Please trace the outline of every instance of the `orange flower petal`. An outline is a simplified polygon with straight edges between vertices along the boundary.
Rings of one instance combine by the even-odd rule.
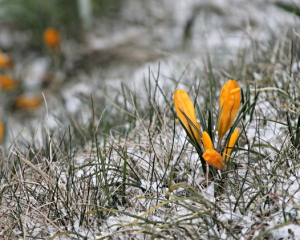
[[[57,48],[60,42],[60,35],[58,31],[56,29],[52,28],[47,28],[44,33],[44,41],[47,46],[51,48]]]
[[[4,126],[1,120],[0,123],[0,145],[1,145],[4,133]]]
[[[221,155],[216,151],[213,149],[207,149],[202,155],[205,161],[210,165],[214,167],[219,170],[222,170],[223,166],[222,159]]]
[[[13,68],[13,64],[11,59],[7,54],[3,53],[0,50],[0,68],[6,67],[7,68],[11,69]]]
[[[195,137],[198,143],[201,143],[201,136],[193,126],[187,119],[182,112],[184,112],[188,118],[189,118],[199,131],[201,131],[200,125],[199,124],[196,119],[194,106],[187,93],[183,90],[176,90],[174,94],[174,103],[178,118],[179,118],[185,127],[188,131],[190,135]]]
[[[223,163],[226,163],[229,158],[232,151],[232,147],[233,148],[235,144],[239,134],[239,130],[237,128],[232,134],[229,141],[227,148],[226,146],[224,153],[223,151],[222,159]]]
[[[30,97],[20,96],[15,100],[15,104],[16,108],[23,109],[33,110],[34,109],[38,107],[41,103],[41,98],[37,97]]]
[[[205,150],[212,149],[214,149],[213,144],[209,135],[205,130],[203,133],[203,134],[202,138],[203,137],[202,141],[203,139],[203,143]]]
[[[1,89],[5,90],[9,90],[15,88],[18,84],[18,82],[17,82],[10,77],[11,76],[5,75],[1,75],[0,78],[0,83]]]
[[[238,112],[240,104],[241,98],[240,89],[237,82],[233,80],[229,80],[223,87],[221,91],[219,105],[219,115],[221,110],[221,115],[219,120],[218,129],[218,134],[220,139],[222,139],[226,132],[228,131],[232,124]]]

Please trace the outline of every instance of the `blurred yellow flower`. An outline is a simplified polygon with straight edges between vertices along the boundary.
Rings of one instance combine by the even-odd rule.
[[[1,75],[0,78],[0,85],[2,90],[9,90],[15,88],[18,84],[18,82],[13,79],[8,75]]]
[[[1,120],[0,121],[0,146],[2,143],[2,141],[4,133],[4,126]]]
[[[52,28],[47,28],[44,33],[44,41],[45,43],[48,47],[53,48],[53,49],[58,47],[60,42],[60,36],[59,32],[56,29]]]
[[[225,149],[223,153],[222,158],[223,164],[225,163],[226,165],[228,158],[229,160],[230,155],[235,144],[239,134],[239,130],[237,128],[232,134],[229,141],[228,145]]]
[[[33,96],[29,97],[23,96],[19,96],[21,97],[16,98],[15,103],[16,108],[20,109],[24,109],[33,110],[38,107],[41,103],[41,98]]]
[[[12,60],[7,54],[3,53],[0,50],[0,68],[4,68],[5,67],[11,69],[13,69],[13,64]]]
[[[201,144],[201,137],[200,135],[194,127],[187,119],[182,112],[186,113],[185,114],[191,121],[200,132],[201,130],[200,126],[196,119],[194,106],[187,93],[183,90],[176,90],[174,94],[174,102],[177,115],[180,120],[189,133],[192,138],[194,135],[196,141],[200,144]]]
[[[218,125],[218,131],[219,139],[222,139],[224,135],[229,129],[233,122],[238,112],[240,104],[241,98],[240,89],[237,82],[233,80],[229,80],[223,87],[221,91],[219,105],[219,115],[221,112],[221,114]]]

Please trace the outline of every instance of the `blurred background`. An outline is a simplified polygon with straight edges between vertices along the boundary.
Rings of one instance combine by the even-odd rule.
[[[86,129],[91,127],[91,94],[93,94],[96,115],[99,117],[108,106],[116,106],[123,101],[120,96],[132,91],[141,96],[145,95],[141,88],[150,71],[160,72],[160,81],[165,81],[165,88],[170,87],[170,97],[178,79],[186,71],[183,83],[189,84],[193,80],[195,71],[206,71],[209,64],[213,63],[213,69],[224,69],[220,76],[227,78],[232,77],[239,79],[234,73],[235,63],[256,61],[260,55],[269,54],[271,47],[278,47],[286,37],[299,27],[300,5],[295,1],[225,0],[70,0],[0,0],[0,88],[0,119],[4,126],[4,142],[9,144],[17,137],[25,140],[35,136],[37,127],[46,125],[51,129],[59,129],[63,126],[73,125],[77,129]],[[112,117],[113,111],[117,117],[118,108],[110,109],[110,114],[104,117],[105,129],[118,124],[123,125],[125,120]],[[231,74],[226,73],[225,69],[232,69]],[[259,48],[266,51],[255,51]],[[279,43],[274,41],[279,38]]]

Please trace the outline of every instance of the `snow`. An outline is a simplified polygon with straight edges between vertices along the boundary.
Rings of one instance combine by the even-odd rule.
[[[66,106],[67,110],[71,113],[75,113],[82,105],[82,103],[78,96],[81,94],[88,96],[90,95],[92,91],[91,86],[88,85],[84,83],[79,83],[70,88],[65,90],[63,93],[63,97],[65,98],[66,102]]]
[[[24,85],[27,90],[32,91],[39,89],[40,89],[42,82],[43,78],[45,75],[49,66],[49,62],[47,58],[38,58],[30,62],[30,64],[24,77]]]

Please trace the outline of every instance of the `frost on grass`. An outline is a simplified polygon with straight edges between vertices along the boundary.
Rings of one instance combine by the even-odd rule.
[[[7,151],[2,150],[0,200],[0,236],[4,236],[8,239],[41,238],[79,239],[83,238],[142,239],[158,238],[173,239],[252,239],[268,238],[272,239],[297,238],[298,232],[300,194],[299,173],[299,149],[291,144],[290,136],[283,116],[289,102],[276,92],[262,91],[258,96],[254,111],[248,113],[238,127],[242,133],[238,145],[239,150],[232,155],[233,160],[224,189],[216,194],[217,182],[212,182],[206,187],[199,157],[187,139],[185,133],[162,96],[149,100],[150,104],[145,104],[145,98],[132,102],[135,96],[127,99],[127,110],[115,110],[115,117],[127,119],[126,125],[112,129],[105,136],[94,133],[94,128],[88,131],[89,126],[78,126],[82,133],[86,133],[93,137],[85,137],[85,146],[74,148],[72,137],[67,130],[62,136],[46,134],[48,142],[38,145],[34,143],[26,150],[15,147]],[[199,90],[199,104],[203,104],[208,94],[204,88]],[[288,82],[281,75],[276,75],[284,87]],[[297,125],[296,119],[292,114],[290,121],[293,126]],[[255,90],[250,97],[251,102],[255,101]],[[241,81],[241,87],[246,90],[246,83]],[[87,110],[88,116],[92,116],[92,110]],[[172,192],[169,188],[177,186]],[[126,112],[132,113],[129,118]]]
[[[180,126],[174,130],[167,127],[170,122],[159,132],[152,135],[141,126],[135,129],[136,137],[132,136],[122,143],[127,146],[128,162],[134,165],[134,170],[139,173],[142,189],[136,190],[133,185],[126,189],[126,205],[121,205],[121,195],[119,199],[118,212],[107,219],[100,232],[102,237],[111,236],[127,239],[130,235],[138,239],[146,235],[159,236],[165,238],[173,238],[178,237],[196,239],[227,239],[235,236],[241,239],[249,239],[262,236],[274,239],[297,236],[297,231],[299,195],[299,164],[296,156],[299,152],[291,147],[284,131],[278,129],[272,122],[264,123],[263,119],[269,116],[270,112],[277,110],[266,104],[262,95],[258,102],[254,113],[257,117],[247,127],[239,142],[239,146],[242,150],[235,157],[235,163],[231,170],[222,196],[215,196],[213,183],[207,188],[202,187],[201,183],[204,179],[199,160],[191,147],[185,140],[183,131]],[[181,188],[177,188],[166,198],[167,188],[177,183],[183,183]],[[125,159],[120,159],[119,165],[123,165]],[[172,166],[173,170],[166,168],[166,166]],[[133,218],[140,215],[141,219]],[[254,127],[256,132],[252,133]],[[247,143],[250,147],[246,147]]]

